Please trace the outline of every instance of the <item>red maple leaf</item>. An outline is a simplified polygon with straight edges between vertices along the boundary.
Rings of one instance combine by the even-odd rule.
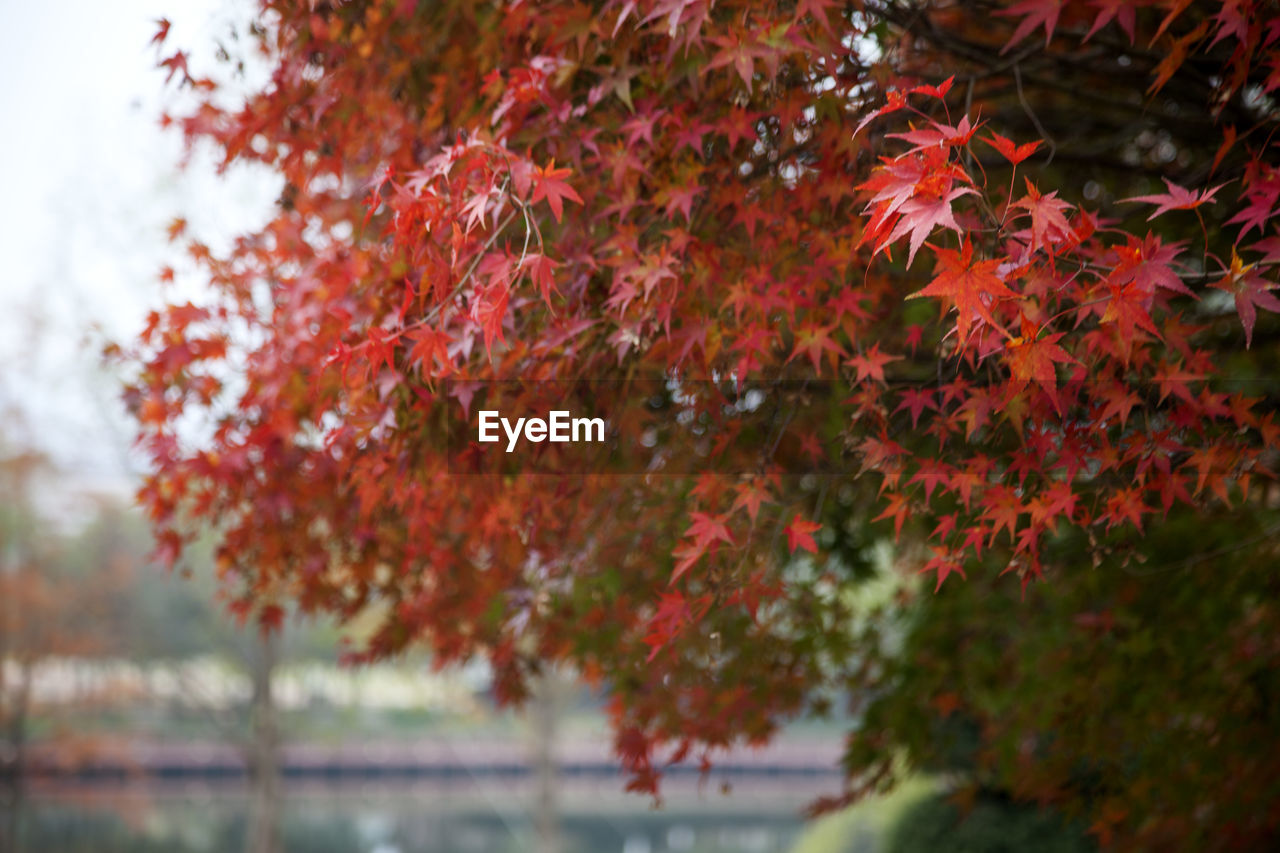
[[[171,27],[171,22],[166,18],[163,17],[156,20],[157,30],[151,40],[150,44],[162,45],[167,38]]]
[[[865,353],[857,353],[845,363],[856,368],[856,381],[861,382],[869,378],[875,381],[883,382],[885,379],[884,366],[891,362],[901,360],[902,356],[894,356],[880,351],[878,341]]]
[[[864,213],[872,213],[872,219],[859,240],[859,246],[875,240],[875,253],[881,252],[897,239],[909,234],[910,251],[908,261],[910,266],[918,249],[936,226],[949,228],[958,234],[962,233],[952,214],[952,202],[960,196],[977,193],[971,186],[956,186],[957,181],[967,185],[969,179],[963,170],[950,161],[947,147],[933,146],[914,150],[893,159],[885,158],[883,164],[859,189],[875,191]]]
[[[966,578],[962,563],[956,552],[944,547],[930,546],[934,556],[919,570],[920,574],[937,571],[937,581],[935,587],[935,593],[939,591],[946,578],[952,574],[957,574],[962,578]]]
[[[1137,487],[1122,488],[1108,499],[1105,512],[1100,518],[1106,520],[1108,530],[1117,525],[1128,522],[1138,529],[1142,530],[1142,518],[1143,514],[1151,511],[1142,500],[1141,490]]]
[[[768,490],[759,482],[754,480],[738,484],[737,489],[738,494],[733,505],[732,510],[745,507],[752,522],[756,520],[762,503],[771,502]]]
[[[940,248],[936,250],[937,264],[933,281],[921,290],[909,295],[907,299],[928,296],[950,299],[957,311],[957,328],[961,344],[967,340],[970,328],[976,317],[994,326],[999,325],[990,311],[990,304],[999,299],[1017,297],[995,273],[1000,264],[997,259],[974,261],[972,244],[967,235],[960,252]]]
[[[951,466],[935,460],[923,459],[917,472],[908,482],[910,483],[921,482],[924,486],[926,502],[940,483],[944,485],[949,483],[952,471]]]
[[[988,542],[993,544],[1001,529],[1007,528],[1012,538],[1016,535],[1018,519],[1026,510],[1016,493],[1007,486],[991,487],[983,501],[986,508],[986,515],[993,523]]]
[[[1125,426],[1132,409],[1141,403],[1140,398],[1121,383],[1115,382],[1107,382],[1100,395],[1105,405],[1097,417],[1098,423],[1105,423],[1113,417],[1118,418],[1120,425]]]
[[[651,661],[682,629],[690,615],[690,609],[683,595],[677,592],[674,593],[661,593],[659,606],[649,621],[649,633],[644,637],[644,641],[651,649],[646,661]]]
[[[1091,0],[1091,4],[1100,10],[1089,30],[1082,41],[1087,41],[1101,28],[1114,19],[1129,37],[1130,43],[1135,40],[1136,6],[1131,0]]]
[[[1055,343],[1063,337],[1065,333],[1054,333],[1038,339],[1020,337],[1009,340],[1006,344],[1005,356],[1014,379],[1024,382],[1035,381],[1051,393],[1057,384],[1054,363],[1069,363],[1073,361],[1069,354]]]
[[[1025,209],[1031,215],[1031,240],[1028,251],[1033,252],[1040,248],[1045,248],[1052,254],[1055,246],[1069,240],[1072,232],[1062,211],[1071,209],[1071,205],[1057,198],[1057,192],[1053,191],[1042,195],[1030,180],[1025,178],[1027,190],[1027,195],[1012,204],[1011,207]]]
[[[918,425],[919,417],[926,408],[937,411],[936,399],[937,393],[934,389],[920,389],[910,388],[902,391],[902,400],[894,412],[895,414],[904,409],[910,411],[912,418],[912,427],[914,428]]]
[[[931,121],[932,129],[915,129],[906,132],[888,134],[888,138],[902,139],[913,144],[916,150],[939,146],[962,147],[968,143],[978,128],[970,123],[968,116],[964,116],[955,127]]]
[[[871,521],[878,521],[892,517],[894,519],[895,539],[899,539],[904,521],[911,508],[906,497],[901,494],[892,494],[889,499],[889,505],[877,516]]]
[[[792,354],[788,359],[788,363],[802,353],[807,354],[813,366],[815,372],[819,372],[821,365],[821,358],[825,351],[833,361],[845,356],[843,348],[837,343],[831,339],[830,335],[835,329],[831,326],[824,327],[815,325],[807,325],[796,331],[796,340]]]
[[[977,192],[971,187],[955,187],[937,196],[917,196],[906,200],[898,210],[901,215],[892,231],[875,247],[878,252],[904,235],[909,234],[909,253],[907,267],[911,266],[917,251],[934,229],[939,226],[953,230],[958,234],[963,233],[953,217],[952,202],[959,197]]]
[[[1246,194],[1247,205],[1228,221],[1228,224],[1242,224],[1242,228],[1237,237],[1237,242],[1255,228],[1265,234],[1267,225],[1275,219],[1276,206],[1280,199],[1280,173],[1270,172],[1266,178],[1257,182]]]
[[[1154,335],[1159,334],[1146,307],[1150,300],[1150,292],[1133,283],[1122,286],[1111,286],[1110,295],[1100,323],[1115,323],[1122,340],[1129,342],[1133,341],[1136,329],[1142,329]]]
[[[567,199],[579,204],[583,204],[582,199],[572,187],[562,179],[571,175],[571,170],[566,168],[556,169],[553,160],[544,168],[538,166],[530,204],[535,204],[542,200],[546,200],[556,221],[561,222],[563,211],[563,200]]]
[[[1272,312],[1280,312],[1280,301],[1272,291],[1278,287],[1277,283],[1263,278],[1256,273],[1256,265],[1243,263],[1237,254],[1233,253],[1231,266],[1224,277],[1210,284],[1211,287],[1233,294],[1237,312],[1246,333],[1246,348],[1251,347],[1252,334],[1256,320],[1256,308],[1261,307]]]
[[[1214,19],[1218,26],[1215,36],[1211,42],[1210,47],[1214,46],[1222,39],[1228,36],[1232,36],[1242,45],[1247,42],[1249,25],[1247,18],[1252,9],[1241,0],[1227,0],[1221,4],[1217,14]]]
[[[712,58],[704,70],[709,71],[731,64],[749,92],[752,90],[752,80],[754,72],[754,59],[765,55],[763,49],[756,45],[744,41],[740,32],[730,36],[716,36],[708,39],[721,48]]]
[[[1210,189],[1197,192],[1190,191],[1168,180],[1163,179],[1170,192],[1157,195],[1149,195],[1122,199],[1121,202],[1146,203],[1158,205],[1156,209],[1148,218],[1148,222],[1170,210],[1193,209],[1201,205],[1212,201],[1213,197],[1225,184],[1220,184]]]
[[[1055,363],[1070,363],[1074,359],[1056,343],[1066,333],[1053,333],[1037,340],[1030,336],[1014,338],[1006,343],[1005,357],[1014,380],[1018,383],[1035,382],[1046,392],[1057,411],[1061,412],[1062,408],[1057,389],[1057,379]]]
[[[673,584],[695,564],[701,559],[706,552],[706,548],[687,541],[672,550],[672,556],[677,557],[677,562],[672,571],[669,583]]]
[[[988,137],[982,139],[993,147],[1015,166],[1032,155],[1043,142],[1039,140],[1016,146],[1012,141],[1001,135],[994,132]]]
[[[1131,282],[1150,297],[1160,287],[1194,297],[1193,292],[1182,283],[1181,279],[1171,266],[1183,247],[1181,241],[1165,245],[1160,238],[1150,233],[1141,241],[1130,234],[1127,246],[1115,248],[1119,259],[1109,279],[1109,283],[1121,285]]]
[[[701,512],[693,512],[691,516],[692,522],[685,535],[691,536],[698,547],[705,548],[718,540],[729,544],[733,544],[733,538],[724,522],[724,516],[714,516]]]
[[[551,295],[556,292],[554,277],[553,273],[558,264],[544,255],[537,253],[530,253],[525,257],[521,266],[528,271],[531,279],[537,287],[542,298],[547,305],[551,305]]]
[[[999,16],[1014,17],[1022,16],[1023,18],[1000,53],[1005,53],[1040,26],[1045,28],[1045,46],[1049,45],[1063,5],[1063,0],[1023,0],[1004,10],[999,10],[994,13]]]
[[[481,291],[472,305],[472,317],[482,328],[486,350],[491,353],[494,342],[504,342],[503,326],[510,294],[509,287],[500,282]]]
[[[822,524],[806,520],[798,512],[784,529],[788,542],[789,551],[794,552],[800,548],[816,554],[818,550],[816,542],[812,534],[821,528]]]

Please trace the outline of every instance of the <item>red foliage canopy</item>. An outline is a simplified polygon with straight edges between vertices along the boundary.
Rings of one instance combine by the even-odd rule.
[[[495,664],[501,696],[519,699],[527,673],[555,660],[609,683],[620,751],[638,788],[654,790],[663,761],[767,736],[832,685],[871,680],[850,638],[848,587],[876,536],[928,541],[925,556],[907,547],[898,561],[944,589],[988,565],[1028,582],[1083,568],[1046,563],[1045,545],[1072,530],[1088,534],[1080,565],[1183,505],[1259,503],[1280,434],[1272,404],[1224,375],[1275,344],[1280,190],[1274,94],[1280,83],[1280,14],[1262,0],[1027,0],[1012,5],[891,0],[532,2],[268,2],[251,32],[273,68],[270,83],[234,109],[177,54],[163,64],[204,99],[178,121],[189,140],[211,140],[232,160],[265,162],[288,181],[273,220],[220,256],[189,242],[212,287],[207,305],[172,305],[153,315],[135,354],[141,369],[129,392],[154,469],[142,493],[170,557],[178,555],[187,518],[218,523],[223,571],[240,582],[244,610],[287,598],[346,619],[372,609],[382,625],[362,654],[379,657],[424,642],[445,662],[483,653]],[[759,389],[776,413],[776,436],[716,421],[712,441],[749,441],[761,464],[747,471],[655,476],[459,476],[445,435],[470,406],[474,379],[601,380],[599,409],[621,404],[633,379],[705,384],[685,403],[706,414],[746,387]],[[819,445],[844,449],[851,473],[797,476],[795,460]],[[852,793],[874,785],[891,762],[850,768]],[[695,443],[674,415],[668,454]]]

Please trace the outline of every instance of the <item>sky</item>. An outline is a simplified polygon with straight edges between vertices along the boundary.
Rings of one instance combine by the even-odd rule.
[[[38,4],[0,0],[0,165],[4,174],[0,215],[0,445],[36,449],[48,454],[71,487],[125,493],[141,470],[140,457],[130,453],[131,431],[118,399],[118,381],[101,364],[99,352],[107,339],[126,340],[141,328],[148,310],[169,297],[156,279],[159,268],[177,257],[166,241],[165,227],[176,216],[185,215],[195,233],[215,247],[263,218],[280,190],[270,174],[243,170],[219,177],[208,152],[199,152],[187,169],[180,169],[181,139],[158,126],[162,109],[183,96],[154,65],[159,54],[149,43],[161,16],[173,21],[168,46],[190,50],[195,73],[213,67],[217,40],[252,7],[246,0],[56,0]],[[193,278],[179,283],[183,299],[199,288]]]

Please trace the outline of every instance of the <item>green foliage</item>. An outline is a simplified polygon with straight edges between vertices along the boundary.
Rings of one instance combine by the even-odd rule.
[[[890,835],[885,853],[933,853],[937,851],[960,853],[1087,853],[1098,849],[1080,825],[1066,822],[1054,812],[1032,806],[1016,804],[997,796],[982,796],[968,811],[962,811],[943,794],[922,800],[905,811]]]
[[[894,685],[868,709],[864,729],[905,747],[913,767],[960,776],[966,785],[1065,802],[1066,809],[1092,813],[1092,829],[1103,838],[1132,810],[1164,815],[1162,831],[1144,838],[1143,844],[1172,843],[1176,838],[1208,845],[1203,823],[1219,822],[1244,836],[1268,834],[1267,804],[1280,795],[1280,748],[1274,735],[1280,728],[1280,645],[1275,639],[1280,622],[1280,579],[1272,569],[1276,531],[1274,512],[1241,510],[1209,516],[1181,513],[1151,527],[1146,538],[1116,537],[1099,545],[1109,555],[1099,564],[1056,573],[1044,588],[1029,589],[1025,596],[984,576],[917,600],[901,653],[885,657],[885,683]],[[1066,535],[1050,545],[1065,560],[1085,549]]]

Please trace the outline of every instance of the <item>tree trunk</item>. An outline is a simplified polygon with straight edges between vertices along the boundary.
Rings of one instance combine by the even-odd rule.
[[[250,775],[250,807],[246,853],[279,853],[281,783],[279,769],[279,736],[271,682],[278,656],[278,635],[269,632],[262,637],[251,660],[252,702],[250,711],[251,741],[247,750]]]
[[[31,661],[21,661],[18,665],[18,684],[0,684],[8,690],[8,694],[1,694],[0,718],[5,724],[5,736],[0,757],[0,783],[4,787],[0,796],[0,840],[3,844],[2,850],[17,853],[21,843],[21,825],[23,810],[27,723],[33,668]],[[5,660],[0,657],[0,670],[5,666]]]
[[[532,727],[532,760],[535,777],[535,789],[533,813],[537,853],[561,853],[556,796],[557,770],[555,745],[560,691],[557,674],[549,671],[541,674],[532,686],[532,694],[529,707]]]

